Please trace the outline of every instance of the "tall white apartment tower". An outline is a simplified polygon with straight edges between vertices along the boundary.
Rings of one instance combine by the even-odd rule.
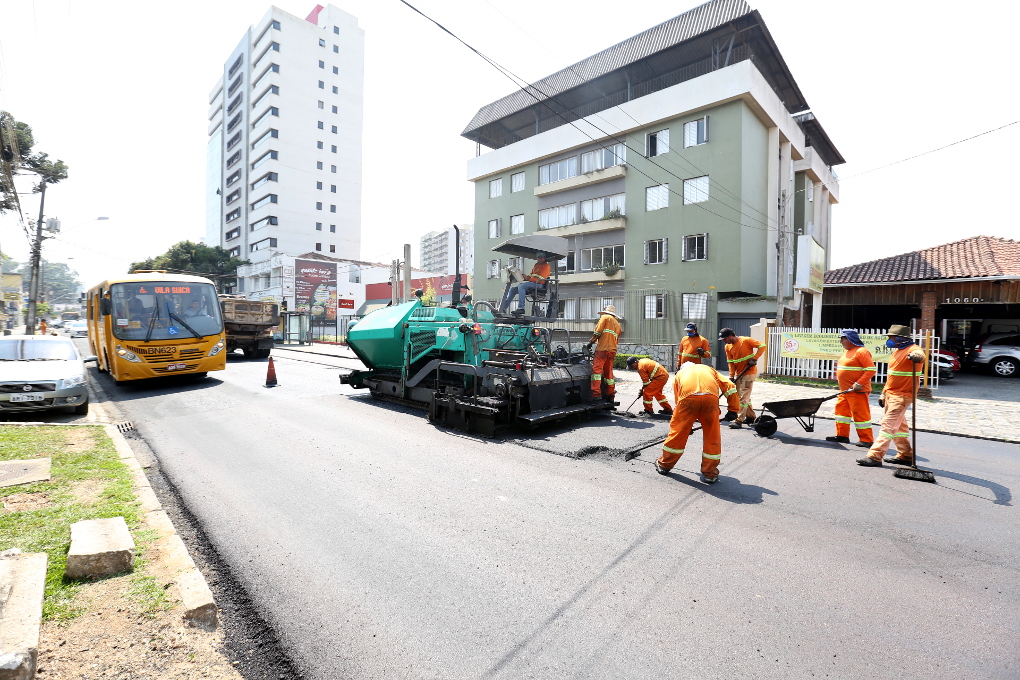
[[[256,276],[238,281],[242,292],[263,282],[268,289],[273,253],[296,255],[316,251],[335,258],[360,259],[364,49],[364,35],[357,18],[333,6],[318,6],[303,20],[273,6],[255,26],[250,27],[223,66],[223,72],[210,95],[207,161],[207,244],[220,246],[251,263],[248,273]]]

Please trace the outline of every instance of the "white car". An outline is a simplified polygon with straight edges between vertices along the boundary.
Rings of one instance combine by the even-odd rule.
[[[67,330],[71,338],[82,337],[87,337],[88,333],[88,329],[87,322],[83,321],[76,321],[68,323]]]
[[[69,339],[50,336],[0,336],[0,413],[45,410],[68,407],[72,408],[76,414],[83,415],[88,413],[89,398],[84,362],[96,362],[97,356],[82,357],[74,343]]]

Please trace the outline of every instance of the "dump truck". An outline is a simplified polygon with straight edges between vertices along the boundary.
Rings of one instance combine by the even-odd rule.
[[[239,295],[220,294],[219,297],[227,343],[227,351],[232,352],[237,349],[241,349],[247,358],[266,358],[270,356],[274,343],[271,329],[279,324],[279,306],[276,302],[249,300]]]

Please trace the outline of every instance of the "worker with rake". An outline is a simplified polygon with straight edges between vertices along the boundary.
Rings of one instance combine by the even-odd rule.
[[[703,361],[711,358],[710,345],[708,339],[700,336],[697,325],[693,323],[687,323],[685,330],[685,337],[681,340],[678,351],[678,359],[677,363],[678,367],[689,361],[699,365]]]
[[[676,464],[684,453],[688,438],[693,432],[692,427],[695,421],[700,422],[703,436],[701,471],[703,481],[707,484],[714,484],[718,478],[718,469],[721,458],[721,438],[719,396],[726,396],[728,408],[725,420],[731,421],[736,418],[740,403],[735,385],[720,375],[713,367],[703,364],[685,363],[678,369],[673,382],[676,406],[671,419],[669,435],[663,444],[661,457],[655,461],[655,469],[660,474],[666,475]]]
[[[869,395],[871,391],[871,381],[875,375],[876,369],[870,351],[866,349],[856,330],[846,329],[840,331],[840,341],[845,351],[837,361],[836,376],[841,394],[836,399],[835,408],[836,436],[825,437],[827,441],[849,444],[850,426],[852,422],[859,438],[857,446],[870,448],[874,441],[872,429]],[[853,390],[844,394],[848,390]]]
[[[730,423],[730,429],[740,429],[744,420],[753,423],[755,419],[755,414],[752,407],[751,396],[757,372],[756,366],[758,361],[767,349],[765,344],[753,338],[738,336],[732,328],[722,328],[720,334],[719,339],[724,341],[730,379],[734,381],[738,392],[740,405],[737,418]]]
[[[925,352],[911,340],[909,327],[902,325],[894,325],[889,328],[887,346],[894,350],[889,360],[888,377],[878,404],[885,409],[878,438],[870,448],[867,456],[856,461],[859,465],[867,467],[880,467],[890,443],[894,441],[898,456],[884,459],[886,462],[898,465],[913,466],[914,460],[909,439],[910,429],[907,422],[907,410],[913,403],[917,387],[917,380],[921,372],[918,367],[925,361]]]
[[[673,411],[668,399],[664,396],[663,391],[669,377],[669,372],[661,365],[653,359],[633,356],[627,358],[627,365],[630,370],[636,369],[642,381],[641,395],[645,414],[654,414],[654,404],[657,400],[661,409],[660,413],[672,415]]]
[[[591,338],[585,347],[590,352],[595,346],[590,384],[591,394],[594,399],[605,399],[613,403],[615,396],[615,380],[613,374],[613,365],[617,351],[619,339],[622,329],[617,317],[615,305],[609,304],[600,312],[600,316]],[[601,392],[605,385],[605,397]]]

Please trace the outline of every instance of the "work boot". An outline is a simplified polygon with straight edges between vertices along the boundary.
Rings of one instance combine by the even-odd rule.
[[[743,424],[739,421],[732,421],[729,425],[730,430],[731,429],[741,429]]]
[[[851,440],[847,437],[839,436],[829,436],[825,437],[825,441],[840,443],[845,444],[849,444]]]
[[[525,314],[525,310],[521,308],[520,308],[513,311],[512,314],[515,317],[520,317],[524,315]]]
[[[660,410],[660,414],[672,415],[674,411],[670,408],[664,408]]]
[[[856,461],[858,465],[866,467],[882,467],[882,461],[876,460],[867,456]]]
[[[870,448],[873,444],[873,442],[858,441],[855,445],[855,446],[865,448]]]
[[[704,483],[709,484],[714,484],[718,481],[718,477],[708,477],[702,474],[701,478]]]
[[[913,464],[910,458],[901,458],[898,456],[885,457],[884,462],[886,463],[905,466],[911,467]]]
[[[670,470],[661,467],[657,460],[655,460],[654,465],[656,472],[662,475],[669,475]]]

